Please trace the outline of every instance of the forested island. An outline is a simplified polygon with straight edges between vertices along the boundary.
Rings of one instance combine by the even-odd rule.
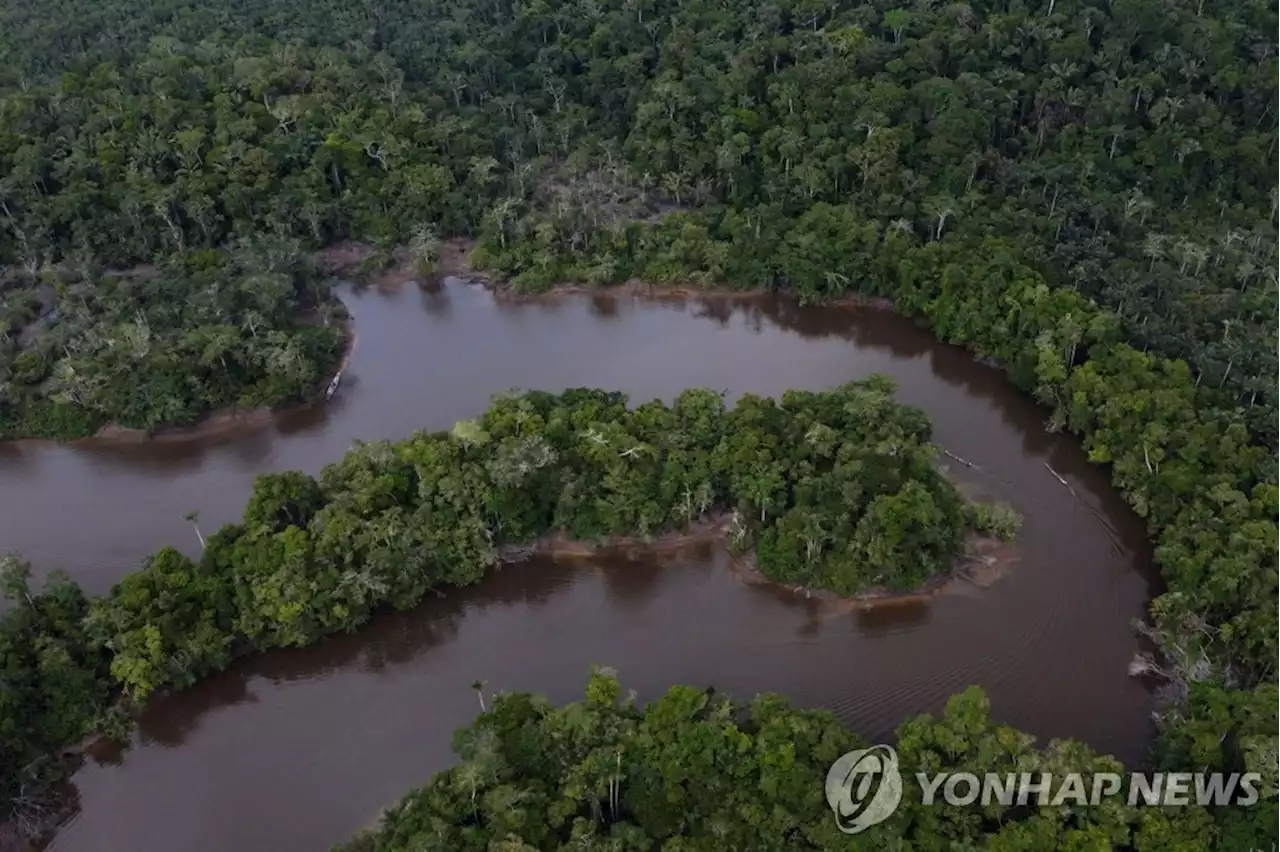
[[[530,2],[172,2],[147,6],[62,0],[0,8],[0,253],[5,333],[0,345],[0,433],[74,436],[110,420],[147,427],[188,421],[214,406],[294,398],[338,356],[335,329],[305,317],[323,296],[304,264],[267,259],[355,238],[387,251],[404,245],[431,275],[446,236],[476,239],[475,262],[522,291],[627,281],[785,290],[812,302],[854,294],[879,297],[996,363],[1048,409],[1047,428],[1072,430],[1150,528],[1167,590],[1153,601],[1146,631],[1160,649],[1145,664],[1167,683],[1157,761],[1174,768],[1264,769],[1272,781],[1266,808],[1174,813],[1166,835],[1091,829],[1095,842],[1140,848],[1268,848],[1275,840],[1277,623],[1276,330],[1277,19],[1275,5],[1254,0],[1003,3],[815,3],[810,0]],[[336,489],[303,476],[267,477],[238,528],[212,535],[199,566],[169,550],[93,605],[64,583],[36,595],[10,579],[19,606],[3,620],[4,712],[6,768],[80,735],[121,686],[132,695],[181,685],[249,647],[295,644],[359,623],[377,600],[411,600],[432,584],[479,576],[492,546],[465,479],[447,478],[425,500],[456,523],[446,537],[399,550],[409,525],[377,444],[343,460],[362,486]],[[810,558],[806,534],[858,539],[857,530],[825,528],[814,503],[766,506],[758,547],[804,581],[839,582],[848,566],[827,549]],[[598,532],[619,518],[655,530],[661,506],[624,491],[608,508],[569,503],[575,531]],[[929,555],[944,552],[961,512],[926,478],[894,511],[931,512]],[[426,456],[476,451],[506,432],[485,426],[467,437],[418,439]],[[729,488],[757,513],[771,482],[765,470]],[[912,845],[948,845],[953,829],[921,821]],[[421,566],[382,588],[379,558]],[[511,523],[526,532],[538,517],[517,514]],[[998,825],[965,823],[975,839]]]
[[[940,470],[924,413],[894,402],[892,381],[879,376],[826,392],[789,392],[779,401],[747,395],[730,410],[719,393],[688,389],[670,407],[656,401],[630,408],[623,394],[579,388],[558,396],[539,392],[500,398],[481,416],[444,433],[420,434],[403,442],[360,444],[316,479],[298,472],[261,476],[240,524],[226,526],[206,539],[193,518],[204,549],[198,562],[165,547],[101,598],[90,600],[69,579],[55,578],[41,592],[28,588],[28,566],[10,556],[1,574],[11,609],[0,618],[0,652],[8,688],[0,693],[4,791],[9,801],[59,767],[43,758],[98,727],[114,728],[121,721],[117,696],[136,704],[158,691],[184,688],[246,653],[309,644],[329,634],[357,629],[381,606],[412,608],[433,590],[478,582],[492,566],[535,552],[548,537],[606,544],[620,536],[645,541],[720,517],[731,548],[754,551],[759,570],[770,579],[854,594],[871,589],[909,590],[951,571],[967,530],[1010,537],[1017,531],[1016,517],[1008,507],[966,503]]]

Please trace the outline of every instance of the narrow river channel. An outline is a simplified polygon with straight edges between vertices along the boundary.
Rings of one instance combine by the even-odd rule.
[[[959,586],[926,603],[835,614],[785,591],[740,585],[715,547],[635,560],[611,557],[582,562],[530,561],[406,613],[385,614],[357,634],[248,660],[184,693],[157,701],[145,713],[130,749],[96,755],[75,775],[81,810],[52,843],[61,852],[318,850],[343,839],[412,787],[451,762],[450,734],[479,710],[470,681],[484,679],[492,690],[536,690],[559,702],[579,697],[591,663],[612,665],[643,700],[675,682],[711,686],[741,696],[776,690],[802,706],[830,708],[855,731],[880,739],[912,713],[938,711],[947,696],[971,683],[986,687],[995,718],[1046,738],[1071,736],[1137,765],[1151,740],[1150,695],[1125,669],[1139,642],[1129,626],[1157,590],[1143,527],[1071,437],[1044,432],[1045,413],[962,350],[941,344],[903,318],[875,310],[800,308],[785,299],[646,299],[582,295],[528,303],[501,302],[479,287],[451,282],[435,291],[345,292],[359,339],[340,392],[328,405],[196,440],[63,446],[31,442],[0,445],[0,548],[22,551],[39,575],[62,566],[90,592],[101,593],[161,544],[197,548],[184,512],[198,510],[206,531],[237,517],[258,473],[295,468],[316,472],[359,439],[398,438],[474,416],[501,390],[593,386],[626,391],[636,403],[695,386],[776,395],[789,388],[823,389],[879,371],[897,379],[902,401],[925,408],[934,422],[936,442],[980,468],[958,471],[982,496],[1010,502],[1024,514],[1019,562],[987,591]]]

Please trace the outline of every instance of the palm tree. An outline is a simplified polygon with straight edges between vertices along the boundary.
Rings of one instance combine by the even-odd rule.
[[[471,682],[471,688],[476,691],[482,713],[487,712],[487,710],[483,694],[483,689],[487,682],[483,680],[478,679]]]
[[[191,510],[184,515],[184,519],[192,524],[203,551],[206,546],[206,542],[199,527],[198,522],[199,512],[195,510]]]

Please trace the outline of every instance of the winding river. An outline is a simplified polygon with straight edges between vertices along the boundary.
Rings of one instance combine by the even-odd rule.
[[[297,468],[315,472],[358,439],[402,438],[419,428],[444,428],[483,409],[493,394],[511,388],[556,390],[581,385],[624,390],[636,403],[694,386],[776,395],[789,388],[823,389],[879,371],[897,378],[901,399],[930,413],[937,443],[978,466],[957,471],[972,490],[1014,504],[1025,516],[1018,564],[992,587],[981,591],[959,583],[927,602],[840,613],[775,588],[742,585],[714,546],[646,558],[605,557],[568,563],[536,558],[406,613],[386,613],[356,634],[254,658],[145,710],[132,746],[122,752],[96,751],[75,776],[80,811],[52,842],[62,852],[317,850],[343,839],[428,775],[451,764],[450,736],[479,709],[469,682],[484,678],[490,690],[536,690],[558,702],[580,697],[590,663],[611,664],[643,700],[675,682],[710,685],[741,696],[777,690],[801,706],[828,707],[853,729],[878,740],[913,713],[939,711],[947,696],[973,682],[987,688],[994,717],[1045,738],[1069,735],[1139,765],[1152,735],[1150,694],[1125,668],[1139,644],[1129,625],[1158,591],[1142,526],[1071,437],[1044,432],[1045,413],[962,350],[941,344],[903,318],[868,309],[803,309],[784,299],[662,299],[577,295],[526,303],[496,300],[482,288],[451,281],[438,289],[344,292],[360,336],[341,390],[329,404],[197,440],[63,446],[31,442],[0,446],[0,548],[24,552],[39,573],[63,566],[90,592],[100,593],[163,543],[195,552],[195,534],[182,515],[196,509],[206,531],[237,517],[259,472]]]

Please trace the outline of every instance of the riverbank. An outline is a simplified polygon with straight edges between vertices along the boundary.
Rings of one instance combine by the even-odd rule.
[[[345,318],[337,323],[344,341],[341,355],[333,371],[320,380],[304,400],[279,406],[259,406],[248,408],[233,405],[212,410],[191,423],[182,425],[164,425],[149,429],[126,427],[116,423],[103,424],[91,435],[63,440],[49,438],[17,437],[0,440],[4,443],[27,445],[62,444],[77,446],[95,446],[121,444],[172,443],[197,442],[257,430],[271,425],[283,413],[304,410],[323,402],[334,376],[347,370],[356,345],[357,333],[352,322]]]
[[[796,295],[786,287],[768,291],[722,287],[703,287],[690,284],[648,282],[640,279],[597,285],[575,282],[562,282],[534,292],[522,292],[509,282],[496,279],[487,271],[472,264],[470,257],[476,242],[463,238],[453,238],[442,242],[439,259],[431,275],[424,275],[410,256],[407,247],[399,247],[385,254],[386,266],[372,273],[362,273],[359,284],[384,291],[392,290],[411,282],[429,285],[446,278],[458,278],[469,284],[483,286],[498,301],[509,304],[535,304],[553,299],[589,295],[654,299],[714,298],[750,302],[771,294],[793,299]],[[353,273],[379,254],[379,250],[367,243],[344,241],[316,253],[315,257],[322,268],[334,276]],[[896,311],[891,299],[849,294],[822,303],[823,307],[855,308]]]
[[[988,589],[1009,572],[1020,557],[1017,550],[1012,544],[993,537],[972,532],[966,534],[964,551],[956,556],[950,573],[935,575],[914,589],[903,591],[877,585],[853,596],[843,596],[829,590],[778,581],[764,575],[757,566],[754,551],[729,553],[736,578],[745,585],[770,587],[817,603],[825,610],[824,615],[835,615],[882,606],[894,606],[927,602],[963,582],[982,590]]]
[[[742,290],[721,287],[705,288],[679,284],[656,284],[635,279],[615,284],[599,285],[564,283],[536,293],[522,293],[504,282],[496,282],[487,277],[481,278],[472,273],[472,280],[485,286],[498,301],[516,304],[532,304],[553,299],[586,295],[600,295],[612,297],[654,299],[691,299],[700,298],[743,301],[756,301],[768,295],[777,295],[794,299],[794,294],[785,288],[772,291]],[[855,308],[894,311],[893,302],[887,299],[857,296],[846,296],[823,303],[823,307]]]
[[[320,280],[309,256],[291,245],[264,253],[241,247],[166,256],[161,267],[145,265],[99,274],[56,267],[28,275],[4,297],[14,302],[1,320],[11,343],[0,356],[0,377],[8,387],[0,403],[0,434],[5,442],[40,439],[70,442],[92,437],[107,442],[199,438],[269,421],[268,407],[281,409],[313,401],[319,390],[308,386],[323,373],[326,386],[349,344],[344,305]]]
[[[960,455],[981,463],[988,474],[1003,483],[1018,483],[1032,505],[1056,506],[1049,516],[1066,519],[1072,515],[1056,496],[1064,490],[1043,471],[1042,458],[1051,458],[1084,495],[1088,493],[1089,471],[1071,466],[1069,451],[1057,438],[1045,438],[1049,445],[1037,444],[1026,471],[1017,462],[1029,452],[1025,436],[1038,433],[1043,414],[1020,402],[999,376],[973,367],[958,352],[930,342],[908,324],[888,316],[843,317],[830,323],[817,321],[818,311],[773,305],[774,300],[763,300],[761,312],[751,307],[736,308],[722,334],[707,334],[711,321],[696,311],[637,303],[611,318],[607,338],[622,351],[635,352],[652,337],[658,320],[670,336],[683,341],[678,361],[732,365],[717,372],[672,374],[656,387],[650,378],[658,365],[650,358],[600,362],[601,375],[631,392],[637,401],[660,395],[669,398],[691,382],[777,396],[779,388],[837,385],[852,371],[892,367],[918,404],[934,405],[930,415],[937,418],[940,440]],[[574,310],[513,312],[497,309],[487,294],[452,281],[441,290],[439,299],[428,300],[413,287],[385,297],[372,291],[354,300],[347,297],[364,341],[355,365],[362,379],[360,405],[335,406],[339,416],[322,430],[282,433],[241,456],[229,448],[217,452],[218,465],[207,464],[198,472],[189,465],[174,478],[180,481],[201,479],[211,493],[234,495],[238,511],[242,491],[227,486],[227,471],[242,470],[248,476],[265,469],[262,460],[269,451],[273,466],[316,470],[321,463],[333,461],[352,435],[378,438],[409,433],[408,422],[438,431],[446,421],[473,416],[480,398],[509,386],[552,387],[595,380],[596,373],[570,373],[566,367],[595,351],[602,358],[596,316],[585,299],[576,301]],[[1067,539],[1050,544],[1046,537],[1058,523],[1039,523],[1028,561],[1038,570],[1021,572],[1017,582],[1004,584],[978,608],[965,599],[963,580],[956,584],[959,593],[933,605],[866,607],[879,613],[868,620],[862,616],[838,618],[816,643],[811,637],[800,640],[812,656],[823,646],[848,645],[852,634],[867,636],[865,651],[872,654],[889,622],[895,632],[920,633],[910,644],[912,660],[927,646],[933,664],[914,667],[915,674],[944,684],[940,660],[947,659],[946,650],[963,645],[984,659],[994,660],[1000,672],[1026,667],[1029,682],[1036,684],[1027,661],[1054,655],[1044,646],[1024,641],[1013,651],[992,635],[984,644],[982,626],[996,607],[1019,637],[1038,636],[1055,622],[1105,630],[1109,624],[1123,625],[1140,614],[1141,599],[1137,591],[1131,596],[1134,604],[1112,620],[1107,607],[1098,607],[1097,590],[1124,573],[1118,561],[1110,561],[1106,544],[1089,552],[1073,546],[1092,538],[1079,523]],[[664,580],[688,608],[690,589],[706,589],[710,596],[698,606],[699,620],[722,618],[731,637],[734,623],[745,624],[740,640],[717,640],[728,646],[756,647],[757,640],[782,645],[797,630],[791,620],[811,618],[815,611],[801,591],[736,593],[727,561],[716,551],[718,582],[707,584],[708,574],[692,566],[689,580]],[[243,680],[245,671],[278,672],[280,665],[307,665],[320,658],[354,683],[359,680],[352,662],[353,646],[377,645],[378,639],[363,635],[357,639],[337,639],[330,650],[282,653],[245,664],[190,697],[160,702],[161,710],[147,709],[152,718],[195,713],[216,694]],[[653,607],[658,587],[648,584],[655,568],[620,560],[600,562],[581,574],[592,606],[624,605],[623,594]],[[1087,570],[1072,576],[1091,600],[1086,611],[1056,603],[1052,613],[1037,612],[1024,592],[1037,576],[1062,577],[1068,564],[1051,571],[1058,554],[1084,566],[1106,566],[1092,574]],[[516,319],[522,331],[518,346],[494,345],[468,359],[465,381],[457,382],[457,388],[481,388],[463,394],[438,375],[407,372],[396,365],[447,363],[465,340],[493,340]],[[502,601],[507,620],[528,618],[530,570],[504,570],[496,592],[484,591],[478,600]],[[438,693],[448,693],[448,683],[481,675],[496,684],[509,684],[511,675],[484,666],[482,658],[450,669]],[[1084,703],[1069,733],[1089,737],[1111,749],[1117,740],[1111,727],[1092,726],[1092,706]],[[164,504],[199,507],[203,517],[236,517],[239,513],[221,510],[217,496],[204,503],[166,484]],[[110,783],[129,787],[148,783],[149,750],[135,743],[143,755],[127,762],[127,771],[110,772]],[[918,706],[905,698],[892,709],[851,713],[846,720],[855,727],[874,730],[879,719],[917,712]],[[839,703],[879,682],[883,672],[866,671],[820,700]],[[106,772],[88,761],[79,786],[89,794],[88,808],[101,817],[103,788],[95,779]],[[450,589],[438,605],[430,601],[423,618],[438,610],[450,625],[461,603],[475,598],[473,593]],[[763,662],[755,679],[744,674],[736,686],[741,691],[774,688],[778,675]],[[1024,719],[1034,718],[1018,703],[1023,694],[1017,689],[999,692],[1000,698]],[[657,632],[670,632],[679,619],[679,607],[673,601],[671,625],[661,627],[645,609],[644,620]],[[1098,654],[1089,658],[1090,667],[1105,672],[1128,660],[1127,650],[1119,664]],[[262,725],[261,713],[242,706],[235,714],[247,725]],[[761,617],[776,609],[779,615],[776,636],[761,627]],[[810,657],[793,656],[780,669],[814,665]],[[599,626],[584,624],[574,642],[588,642]],[[77,458],[67,460],[83,489],[86,477]],[[378,406],[378,398],[363,392],[376,387],[386,389],[386,408]],[[610,651],[609,661],[631,670],[626,654]],[[161,524],[139,522],[140,528],[150,531],[157,525],[168,540],[175,541]],[[109,541],[117,532],[100,536],[82,527],[81,536]],[[175,520],[176,534],[193,540],[189,528]],[[692,562],[703,563],[711,548],[692,554]],[[143,500],[160,489],[149,485],[137,498]],[[620,616],[637,611],[635,603],[620,607]],[[322,793],[304,785],[300,788],[322,801]],[[527,354],[536,351],[552,355],[535,361]],[[1146,719],[1145,705],[1128,717]],[[963,369],[964,386],[957,390],[957,370]],[[537,601],[540,606],[552,593],[540,590]],[[708,660],[708,664],[732,670],[732,664]],[[168,518],[164,505],[149,512]],[[770,336],[764,344],[759,341],[762,325]],[[197,743],[191,750],[193,761],[202,754]],[[1072,664],[1055,659],[1055,671]],[[408,392],[418,388],[435,389],[431,394]],[[1054,736],[1062,731],[1050,728],[1038,732]],[[584,605],[574,597],[570,613]],[[562,581],[537,589],[563,588]],[[226,764],[235,767],[234,755],[227,755]],[[749,317],[760,317],[762,323],[746,323]],[[98,816],[81,825],[99,825]],[[957,408],[957,400],[977,400]],[[980,622],[970,612],[985,611]],[[182,791],[174,791],[175,801],[187,795]],[[81,836],[89,829],[81,827],[72,836]],[[1110,644],[1125,645],[1127,635]],[[310,448],[307,455],[295,448],[304,445]],[[1063,676],[1074,681],[1082,675],[1077,673]],[[456,647],[446,632],[443,641]],[[394,700],[379,692],[383,703]],[[524,350],[527,360],[514,360]],[[379,645],[372,655],[384,653]],[[484,372],[492,364],[492,377]],[[82,559],[74,567],[85,568]]]
[[[573,538],[563,533],[548,534],[522,545],[508,545],[498,550],[498,562],[508,565],[518,564],[535,557],[547,557],[557,562],[578,563],[587,560],[625,556],[628,562],[660,554],[672,554],[708,545],[724,547],[734,578],[741,584],[777,588],[797,598],[811,599],[823,605],[825,617],[927,600],[941,593],[957,577],[948,575],[932,578],[923,586],[908,592],[894,592],[878,588],[850,596],[842,596],[828,591],[799,588],[765,578],[755,566],[754,551],[734,553],[727,546],[727,537],[734,524],[734,512],[720,512],[693,522],[683,529],[666,531],[653,536],[617,535],[594,541]],[[66,769],[68,777],[89,755],[110,753],[119,748],[122,741],[99,729],[58,750],[56,758]],[[54,830],[77,806],[71,797],[50,794],[47,798],[48,810],[43,812],[41,835]],[[150,707],[174,694],[166,691],[153,694],[142,704],[134,704],[119,696],[113,701],[111,713],[120,713],[120,719],[132,717],[138,724]],[[260,655],[256,651],[244,645],[236,649],[234,660],[243,660]],[[627,565],[601,563],[598,570],[628,572]],[[31,828],[19,831],[15,826],[0,824],[0,837],[6,829],[18,837]],[[436,590],[439,597],[452,597],[460,588]],[[959,554],[955,565],[961,566],[970,560]],[[982,538],[971,534],[965,541],[972,542]]]
[[[499,561],[508,563],[521,561],[535,555],[561,559],[574,559],[589,558],[606,554],[628,553],[635,556],[675,551],[696,545],[723,541],[729,516],[718,514],[709,518],[694,522],[685,530],[671,531],[650,537],[627,535],[612,536],[597,542],[574,539],[561,533],[547,535],[527,544],[507,546],[499,551]]]
[[[613,536],[597,542],[578,540],[559,534],[544,536],[528,544],[508,546],[499,551],[499,563],[517,563],[534,556],[574,560],[621,554],[637,557],[673,552],[706,544],[724,546],[738,580],[747,586],[766,586],[827,605],[833,605],[844,612],[875,607],[928,601],[961,582],[982,590],[988,589],[1008,573],[1020,558],[1016,546],[993,536],[967,531],[962,552],[957,553],[950,572],[933,576],[916,588],[904,591],[882,586],[873,587],[854,595],[841,595],[830,590],[777,581],[764,575],[756,564],[754,549],[736,552],[727,546],[728,531],[732,524],[732,513],[719,513],[711,517],[694,522],[686,530],[672,531],[649,537],[626,535]]]
[[[678,284],[657,284],[636,280],[600,286],[568,282],[534,293],[524,293],[471,264],[470,256],[475,246],[473,239],[453,238],[442,242],[439,260],[432,275],[424,276],[404,245],[386,253],[385,266],[369,275],[359,270],[380,252],[370,244],[344,240],[311,255],[323,272],[333,277],[357,276],[357,286],[366,286],[389,292],[415,280],[426,285],[450,276],[485,288],[500,303],[529,304],[590,294],[660,300],[665,299],[709,298],[748,302],[760,300],[764,292],[720,287],[709,288]],[[343,319],[340,326],[345,340],[342,356],[332,374],[317,384],[307,399],[286,405],[243,408],[235,405],[210,411],[189,424],[160,426],[149,429],[127,427],[114,422],[101,425],[90,435],[64,440],[50,438],[18,437],[3,439],[5,443],[61,443],[85,445],[198,442],[269,427],[283,413],[304,410],[322,402],[333,375],[346,371],[358,336],[350,319]],[[849,295],[823,304],[827,307],[856,308],[894,311],[892,300]],[[134,276],[155,275],[154,268],[140,267],[127,273]],[[774,291],[776,295],[791,296],[786,289]]]
[[[150,430],[125,427],[118,424],[106,424],[90,437],[76,440],[71,443],[141,443],[151,441],[168,442],[201,440],[220,436],[244,429],[258,428],[270,424],[275,413],[270,407],[240,408],[234,406],[211,412],[192,424],[183,426],[169,425]]]

